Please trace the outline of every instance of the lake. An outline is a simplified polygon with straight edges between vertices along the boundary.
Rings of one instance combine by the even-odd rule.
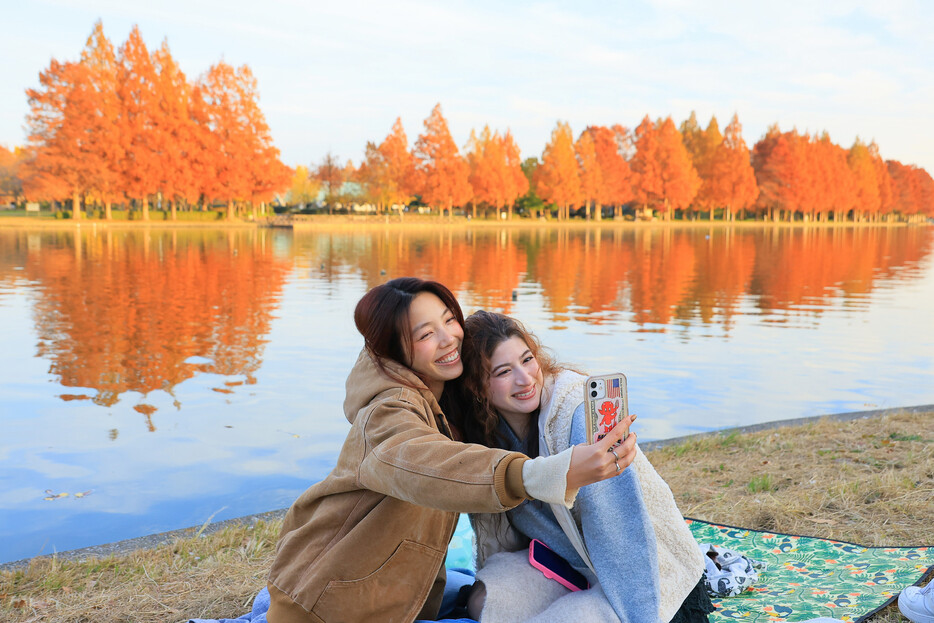
[[[352,323],[353,306],[366,290],[397,275],[437,278],[456,293],[466,313],[483,307],[521,318],[564,361],[594,372],[625,372],[640,439],[649,440],[794,417],[934,403],[934,227],[749,227],[455,228],[306,232],[266,229],[111,229],[84,224],[79,230],[0,230],[0,561],[14,560],[285,507],[306,487],[329,473],[349,425],[342,414],[344,381],[363,343]]]

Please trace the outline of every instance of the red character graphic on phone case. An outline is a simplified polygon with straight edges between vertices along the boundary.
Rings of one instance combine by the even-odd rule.
[[[619,401],[604,401],[600,406],[598,413],[603,417],[599,424],[600,428],[598,439],[602,439],[615,425],[618,411],[620,406]]]

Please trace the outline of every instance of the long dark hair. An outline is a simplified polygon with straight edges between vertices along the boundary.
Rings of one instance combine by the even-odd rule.
[[[465,392],[463,398],[469,403],[468,412],[459,423],[463,430],[466,441],[485,445],[489,447],[502,447],[504,442],[498,434],[499,415],[490,403],[488,390],[491,370],[490,360],[495,349],[503,342],[513,337],[517,337],[524,341],[541,368],[544,376],[555,375],[560,369],[551,354],[541,345],[540,341],[517,320],[503,314],[481,310],[470,315],[465,321],[465,336],[462,352],[465,370],[460,384]]]
[[[380,370],[389,377],[412,388],[410,381],[397,377],[389,372],[385,365],[386,360],[392,360],[410,368],[410,354],[412,350],[412,338],[409,323],[409,310],[412,302],[419,293],[428,292],[436,295],[454,315],[461,327],[465,326],[463,313],[456,299],[449,289],[440,283],[413,277],[400,277],[375,287],[368,291],[357,304],[354,313],[354,320],[358,330],[364,338],[365,347],[373,357]]]

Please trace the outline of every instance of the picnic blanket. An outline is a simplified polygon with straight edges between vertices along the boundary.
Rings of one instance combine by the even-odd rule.
[[[804,536],[765,532],[686,519],[697,541],[736,550],[753,559],[767,563],[767,569],[759,573],[758,582],[740,595],[712,600],[718,611],[709,616],[711,623],[739,620],[750,623],[785,621],[791,623],[826,617],[854,623],[863,621],[893,601],[901,590],[918,582],[934,564],[934,546],[902,547],[868,547],[846,542]],[[473,568],[472,549],[472,533],[466,517],[462,515],[448,552],[447,567]]]

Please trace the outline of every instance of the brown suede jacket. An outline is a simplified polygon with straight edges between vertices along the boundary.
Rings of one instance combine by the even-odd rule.
[[[266,619],[271,623],[410,622],[417,618],[435,619],[440,605],[445,579],[443,561],[460,512],[500,512],[515,506],[527,497],[522,482],[522,465],[527,459],[524,455],[455,441],[441,432],[449,429],[436,399],[427,388],[411,389],[380,371],[370,354],[362,351],[346,383],[345,415],[352,425],[333,471],[325,479],[306,490],[291,507],[285,519],[268,581],[271,603]],[[424,386],[409,369],[387,360],[387,371],[417,387]]]

